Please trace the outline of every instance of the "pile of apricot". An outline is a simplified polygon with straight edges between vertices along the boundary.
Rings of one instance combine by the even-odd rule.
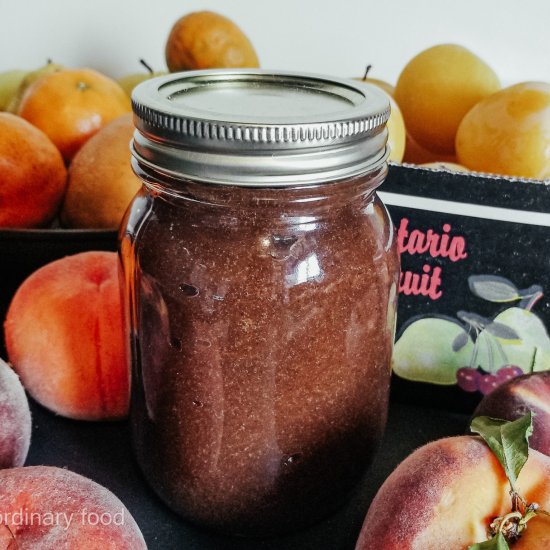
[[[453,44],[440,44],[423,51],[410,60],[399,75],[395,88],[385,85],[385,90],[391,94],[404,121],[406,140],[404,151],[394,156],[393,160],[416,164],[442,164],[453,170],[468,170],[522,178],[543,179],[550,178],[550,82],[522,82],[503,88],[497,75],[488,64],[466,48]],[[394,138],[390,124],[390,143],[403,141],[401,128],[394,128]],[[380,81],[370,80],[367,75],[364,79],[380,86]]]

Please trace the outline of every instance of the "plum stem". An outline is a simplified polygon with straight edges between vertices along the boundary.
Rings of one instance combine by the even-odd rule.
[[[368,73],[369,73],[372,67],[372,64],[368,64],[366,67],[362,80],[366,81],[368,77]]]
[[[148,72],[152,75],[154,72],[151,66],[142,58],[140,58],[139,61],[141,65],[145,67]]]

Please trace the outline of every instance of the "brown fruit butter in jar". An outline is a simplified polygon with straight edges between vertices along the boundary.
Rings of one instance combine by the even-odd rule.
[[[122,227],[120,249],[133,373],[131,423],[135,454],[148,482],[170,508],[193,522],[230,534],[261,536],[290,531],[323,518],[342,505],[358,485],[383,435],[387,413],[399,262],[391,220],[375,191],[386,175],[388,102],[382,92],[370,85],[314,75],[246,70],[178,72],[141,83],[132,94],[136,128],[132,145],[133,167],[145,184],[132,203]]]

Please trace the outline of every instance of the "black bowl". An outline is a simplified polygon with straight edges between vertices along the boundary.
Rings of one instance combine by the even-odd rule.
[[[92,250],[116,251],[117,245],[117,230],[73,229],[0,229],[0,318],[1,324],[0,337],[0,356],[6,357],[4,345],[3,324],[8,306],[15,292],[24,279],[40,267],[50,262],[65,256]]]

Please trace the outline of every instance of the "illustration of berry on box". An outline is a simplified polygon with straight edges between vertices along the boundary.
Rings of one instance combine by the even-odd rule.
[[[538,285],[519,290],[508,278],[492,275],[475,275],[468,278],[470,291],[477,297],[496,304],[519,302],[500,312],[493,318],[488,318],[473,312],[459,311],[456,315],[457,319],[444,316],[427,316],[411,319],[402,332],[395,344],[392,363],[394,373],[401,378],[413,381],[444,385],[456,384],[465,391],[487,394],[504,382],[521,374],[550,369],[550,339],[544,323],[531,309],[543,295],[542,288]]]

